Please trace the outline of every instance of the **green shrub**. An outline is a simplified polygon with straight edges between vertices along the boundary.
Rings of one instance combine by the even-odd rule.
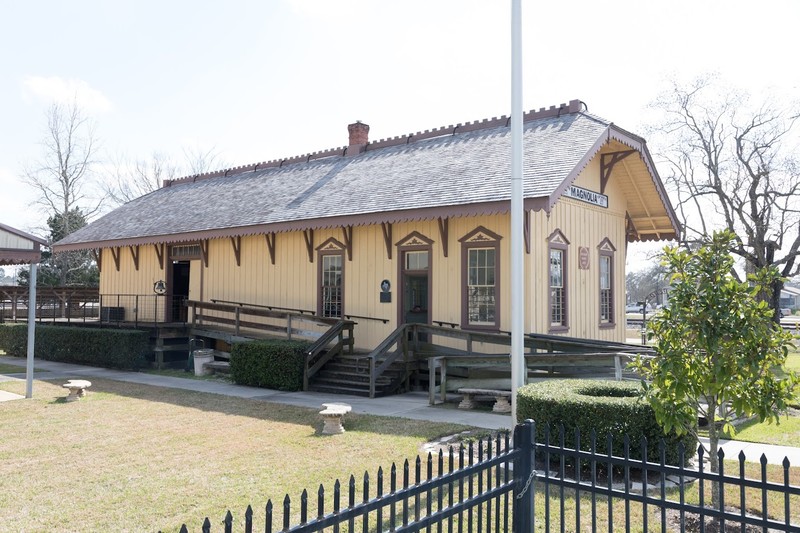
[[[0,324],[0,350],[5,351],[6,355],[20,357],[25,357],[27,348],[27,324]]]
[[[118,369],[136,369],[146,366],[145,355],[149,349],[147,332],[135,330],[37,325],[35,329],[35,339],[34,356],[38,359]],[[27,324],[7,324],[0,326],[0,348],[9,356],[22,357],[27,356]]]
[[[312,343],[301,341],[277,340],[265,340],[246,343],[238,343],[233,345],[231,353],[231,376],[234,382],[238,384],[287,391],[297,391],[302,390],[305,352]]]
[[[589,451],[591,431],[596,433],[596,450],[598,454],[608,454],[607,434],[613,437],[612,454],[621,458],[624,453],[624,435],[629,437],[629,453],[631,458],[641,458],[641,437],[647,438],[647,461],[656,462],[660,460],[660,440],[665,439],[665,461],[669,464],[679,464],[679,442],[684,444],[686,461],[694,456],[697,445],[696,437],[689,435],[678,437],[673,433],[665,435],[662,428],[656,421],[653,409],[644,401],[640,399],[640,384],[635,382],[584,380],[566,380],[551,380],[527,385],[518,389],[517,404],[518,420],[532,419],[536,421],[537,440],[544,443],[546,427],[550,430],[550,443],[559,443],[560,425],[564,427],[565,446],[574,447],[575,432],[579,429],[581,437],[581,449]]]

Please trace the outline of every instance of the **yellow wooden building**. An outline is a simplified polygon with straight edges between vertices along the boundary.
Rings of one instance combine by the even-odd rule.
[[[286,159],[265,162],[169,181],[160,189],[120,207],[54,245],[54,251],[93,249],[100,269],[100,292],[105,305],[121,318],[172,322],[192,320],[192,308],[171,303],[183,300],[301,312],[311,316],[354,320],[355,347],[370,351],[404,322],[436,324],[464,330],[499,332],[510,330],[510,134],[508,117],[501,117],[370,142],[366,123],[350,124],[348,146]],[[524,114],[525,331],[621,342],[625,340],[625,255],[629,241],[675,239],[680,227],[643,139],[585,111],[582,101]]]

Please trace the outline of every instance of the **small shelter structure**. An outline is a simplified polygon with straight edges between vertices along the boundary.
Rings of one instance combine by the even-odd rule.
[[[48,244],[45,240],[22,231],[0,223],[0,265],[9,265],[30,264],[28,318],[28,337],[26,375],[26,398],[32,398],[33,359],[35,336],[35,315],[37,263],[41,260],[41,246]]]

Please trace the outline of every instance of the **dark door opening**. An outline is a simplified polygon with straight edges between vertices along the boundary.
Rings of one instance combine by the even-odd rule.
[[[173,261],[172,266],[171,295],[171,304],[169,308],[169,320],[175,322],[186,322],[188,318],[188,310],[185,303],[189,295],[190,261]]]
[[[402,309],[403,323],[421,323],[425,324],[429,323],[428,294],[428,277],[427,273],[419,274],[403,274],[403,288]]]

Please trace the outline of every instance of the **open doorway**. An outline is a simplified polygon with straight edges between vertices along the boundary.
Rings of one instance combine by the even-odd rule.
[[[177,322],[186,322],[188,317],[188,310],[184,303],[189,297],[190,261],[173,261],[172,264],[170,290],[170,301],[168,321]]]

